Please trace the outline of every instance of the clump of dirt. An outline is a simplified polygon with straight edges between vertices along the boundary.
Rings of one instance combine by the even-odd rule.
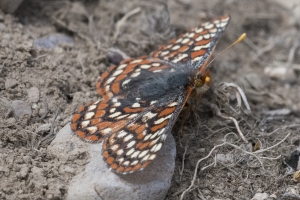
[[[299,184],[292,181],[292,173],[288,174],[282,164],[284,159],[299,147],[299,123],[300,104],[299,99],[300,89],[299,68],[300,56],[299,49],[295,44],[299,39],[298,25],[291,23],[289,11],[270,1],[196,1],[170,0],[167,4],[163,1],[140,1],[136,0],[124,1],[41,1],[29,0],[24,2],[14,15],[7,14],[0,12],[0,191],[0,199],[62,199],[66,197],[68,183],[76,173],[82,170],[89,155],[79,154],[68,160],[58,160],[56,156],[48,153],[47,147],[57,132],[68,123],[73,112],[80,106],[98,99],[95,87],[98,78],[110,65],[107,55],[114,48],[131,57],[146,55],[174,37],[197,25],[209,17],[230,14],[232,19],[218,45],[215,55],[232,43],[245,31],[249,37],[243,42],[230,49],[213,62],[212,71],[213,87],[199,103],[196,112],[189,117],[184,126],[182,139],[176,134],[180,128],[180,121],[173,129],[177,142],[177,158],[176,169],[167,198],[177,199],[184,194],[184,199],[249,199],[258,193],[266,193],[277,197],[294,190],[299,195]],[[36,39],[58,33],[64,34],[73,40],[72,44],[61,44],[51,49],[37,49],[32,45]],[[235,107],[239,102],[234,89],[220,91],[226,98],[222,99],[217,94],[220,82],[231,82],[240,85],[247,96],[252,112],[245,112],[245,104],[240,108]],[[216,104],[224,115],[234,117],[250,143],[246,146],[240,138],[235,136],[237,129],[233,122],[214,115],[210,103]],[[293,69],[292,77],[279,74],[279,79],[273,79],[263,74],[266,67],[273,69],[278,66],[286,66]],[[24,116],[15,112],[13,103],[16,99],[22,101]],[[30,91],[32,87],[38,88],[38,100],[34,100]],[[200,159],[198,171],[194,171]],[[256,154],[253,150],[262,151]],[[70,168],[63,167],[67,163]],[[193,185],[189,188],[193,179]],[[217,145],[214,151],[210,152]]]

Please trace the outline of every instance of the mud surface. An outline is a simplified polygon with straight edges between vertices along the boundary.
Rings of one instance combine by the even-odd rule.
[[[209,17],[230,14],[232,19],[216,49],[215,55],[232,43],[245,31],[248,35],[247,39],[224,53],[213,62],[211,71],[214,90],[209,91],[203,99],[216,104],[224,115],[234,117],[238,122],[241,130],[250,142],[247,146],[237,135],[237,130],[233,122],[216,116],[209,106],[199,98],[196,112],[187,119],[183,129],[184,135],[182,139],[178,135],[180,121],[174,126],[173,133],[177,142],[176,169],[167,199],[179,199],[184,192],[184,199],[249,199],[258,193],[266,193],[278,198],[288,194],[299,195],[299,183],[292,181],[293,172],[288,173],[282,161],[299,147],[300,113],[300,82],[299,19],[293,17],[290,10],[284,8],[272,1],[247,0],[237,1],[198,1],[170,0],[167,5],[158,1],[141,1],[135,0],[101,1],[98,6],[94,1],[41,1],[29,0],[24,2],[14,15],[0,13],[0,179],[0,199],[65,199],[69,182],[76,173],[82,170],[89,156],[82,151],[67,160],[61,160],[47,151],[47,147],[57,132],[70,121],[71,115],[79,106],[98,99],[95,86],[100,75],[110,66],[110,61],[117,62],[119,58],[115,53],[109,53],[112,49],[123,52],[130,57],[146,55],[174,37],[197,25]],[[252,112],[248,114],[243,103],[241,109],[237,108],[238,102],[233,89],[223,92],[229,101],[221,101],[213,91],[220,91],[220,82],[228,82],[240,85],[247,96]],[[48,49],[35,47],[35,40],[58,33],[66,35],[68,40]],[[208,158],[200,162],[196,176],[194,172],[198,161],[208,155],[214,146],[224,143],[216,148]],[[121,23],[123,16],[135,9],[136,12]],[[253,149],[264,151],[253,155]],[[187,191],[189,187],[194,178],[194,185]]]

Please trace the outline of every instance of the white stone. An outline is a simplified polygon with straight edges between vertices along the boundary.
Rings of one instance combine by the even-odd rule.
[[[56,136],[47,149],[59,158],[67,159],[69,155],[70,157],[76,152],[89,152],[89,160],[82,170],[69,181],[70,185],[67,186],[68,190],[66,199],[71,200],[75,199],[116,200],[120,199],[125,200],[137,200],[141,199],[158,200],[165,199],[168,189],[169,189],[175,165],[175,142],[173,136],[169,134],[166,141],[154,160],[144,170],[125,175],[120,175],[110,171],[102,157],[102,143],[98,143],[94,144],[85,142],[80,139],[73,134],[68,123]]]

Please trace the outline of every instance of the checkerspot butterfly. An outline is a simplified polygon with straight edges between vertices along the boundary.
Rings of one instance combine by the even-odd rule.
[[[114,172],[125,174],[144,169],[156,156],[167,136],[171,130],[180,112],[192,91],[197,88],[207,90],[210,82],[209,72],[207,68],[207,63],[214,49],[219,38],[229,22],[229,16],[223,16],[214,19],[199,26],[180,36],[176,39],[171,40],[169,44],[161,46],[158,50],[153,52],[148,56],[127,59],[121,62],[119,66],[111,66],[107,72],[103,73],[99,81],[96,85],[97,91],[102,97],[99,101],[80,107],[77,112],[73,115],[71,127],[78,136],[86,141],[97,142],[103,141],[102,154],[106,162]]]

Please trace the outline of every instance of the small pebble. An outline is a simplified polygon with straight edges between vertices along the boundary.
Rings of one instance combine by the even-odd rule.
[[[31,87],[28,91],[28,95],[29,101],[33,103],[37,103],[39,100],[39,91],[37,87]]]
[[[5,84],[5,89],[8,89],[16,87],[18,84],[17,80],[13,79],[6,79]]]
[[[27,175],[29,171],[29,168],[25,166],[26,167],[22,167],[20,171],[20,176],[21,178],[25,178]]]
[[[266,193],[256,193],[252,199],[250,200],[266,200],[267,199],[269,195]]]
[[[63,34],[53,34],[34,40],[33,46],[34,44],[34,48],[41,49],[52,49],[56,47],[57,45],[62,44],[73,44],[73,39]]]
[[[18,119],[25,115],[27,115],[31,116],[32,113],[31,106],[29,105],[25,102],[21,100],[16,100],[12,101],[11,105],[14,111],[15,117]]]

